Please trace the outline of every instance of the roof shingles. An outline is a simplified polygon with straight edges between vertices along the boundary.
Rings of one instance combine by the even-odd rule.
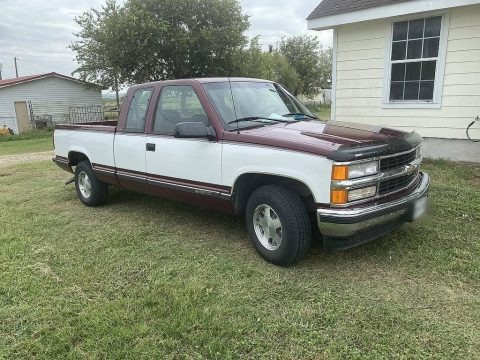
[[[355,11],[381,6],[404,2],[413,0],[323,0],[312,13],[308,16],[307,20],[309,20]]]

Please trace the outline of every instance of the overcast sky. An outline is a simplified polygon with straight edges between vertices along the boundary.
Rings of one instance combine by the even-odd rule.
[[[4,79],[15,77],[14,62],[13,57],[18,57],[19,76],[51,72],[55,71],[69,76],[75,68],[74,55],[67,47],[74,39],[73,33],[79,30],[73,20],[76,16],[93,7],[100,8],[103,0],[14,0],[0,0],[0,62],[3,66],[2,74]],[[307,33],[305,19],[321,0],[240,0],[244,11],[249,15],[251,24],[248,34],[250,36],[260,35],[262,44],[266,47],[270,44],[275,44],[281,37],[299,34]],[[309,32],[317,35],[325,46],[331,46],[332,40],[332,33],[328,31],[319,33]]]

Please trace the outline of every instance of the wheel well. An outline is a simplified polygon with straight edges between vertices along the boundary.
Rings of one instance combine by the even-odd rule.
[[[284,186],[299,195],[310,213],[315,207],[315,203],[313,195],[309,188],[305,184],[300,181],[282,176],[264,174],[248,173],[240,176],[235,183],[233,191],[233,203],[236,213],[242,213],[245,211],[246,205],[251,194],[257,189],[262,186],[275,184]]]
[[[72,151],[68,153],[69,165],[71,166],[75,166],[79,163],[86,160],[87,161],[89,161],[88,157],[84,154],[79,152]]]

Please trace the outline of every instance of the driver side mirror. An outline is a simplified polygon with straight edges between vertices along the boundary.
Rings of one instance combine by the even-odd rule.
[[[174,131],[174,138],[206,138],[210,140],[216,140],[216,134],[215,130],[211,127],[206,127],[204,123],[200,122],[186,122],[182,123],[179,123],[175,126]]]

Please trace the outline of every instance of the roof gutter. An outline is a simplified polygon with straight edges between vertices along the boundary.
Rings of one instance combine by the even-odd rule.
[[[309,30],[315,30],[320,31],[334,28],[340,25],[348,24],[366,21],[400,16],[444,9],[471,5],[480,4],[480,0],[418,0],[375,7],[356,11],[318,18],[308,19],[307,26]]]

